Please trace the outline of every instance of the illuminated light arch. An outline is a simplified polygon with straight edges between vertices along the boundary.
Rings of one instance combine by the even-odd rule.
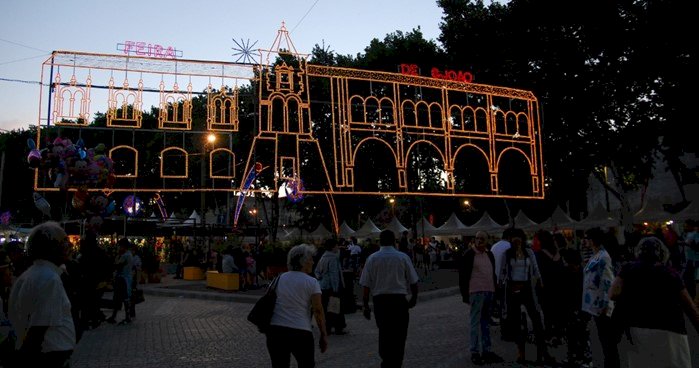
[[[236,177],[235,164],[235,153],[227,148],[217,148],[212,150],[209,154],[209,177],[213,179],[232,179]],[[231,165],[226,169],[230,169],[231,175],[219,175],[215,174],[216,170],[215,169],[214,161],[217,156],[223,158],[229,158]]]
[[[458,165],[460,161],[460,156],[470,153],[481,158],[486,168],[486,173],[484,177],[484,183],[483,193],[480,194],[497,192],[497,176],[494,172],[494,166],[493,162],[486,151],[481,147],[472,143],[461,144],[455,151],[451,162],[452,172],[452,180],[454,180],[454,193],[457,194],[461,193],[457,190],[456,185],[457,176],[460,166]],[[477,194],[474,192],[466,191],[462,193]],[[467,166],[473,166],[473,162],[469,161]]]
[[[357,160],[360,155],[362,156],[367,155],[372,153],[372,151],[362,150],[363,147],[374,145],[378,145],[388,149],[390,153],[394,156],[394,160],[386,159],[380,160],[393,168],[390,175],[392,179],[395,178],[396,182],[392,184],[397,188],[404,186],[405,177],[404,168],[398,165],[398,158],[394,149],[389,143],[381,139],[373,137],[369,137],[361,140],[357,145],[352,155],[353,166],[351,187],[355,189],[358,187],[358,182],[367,181],[363,180],[358,181],[355,176],[361,174],[363,177],[372,176],[371,173],[361,170],[361,173],[356,170],[357,168],[362,169],[367,169],[375,172],[374,167],[368,167],[366,162]],[[376,194],[389,193],[394,191],[385,191],[378,188],[370,193]],[[401,172],[403,172],[403,176],[401,179]],[[383,154],[384,152],[379,153]]]
[[[405,163],[406,171],[406,189],[410,191],[410,188],[408,184],[410,181],[410,175],[408,175],[411,171],[408,167],[410,156],[414,149],[420,145],[426,145],[432,148],[430,150],[436,151],[438,155],[436,158],[440,160],[441,164],[441,168],[440,169],[444,171],[447,176],[445,183],[444,190],[449,190],[451,186],[449,182],[451,175],[451,168],[449,167],[449,163],[442,149],[440,149],[433,141],[422,139],[414,142],[411,142],[408,148],[405,152],[405,155],[403,161]]]
[[[502,158],[511,151],[519,157],[524,158],[525,162],[528,167],[531,180],[530,186],[535,193],[539,184],[539,180],[536,167],[527,155],[523,150],[515,147],[508,147],[499,152],[496,162],[495,171],[496,175],[501,175],[502,173],[500,169],[501,163]],[[499,193],[501,190],[499,185],[497,189]]]
[[[181,148],[177,147],[170,147],[163,149],[160,153],[160,174],[161,178],[178,179],[184,179],[189,177],[189,173],[188,169],[189,163],[189,155],[187,151]],[[165,174],[165,162],[168,157],[166,156],[175,155],[179,155],[176,153],[170,154],[171,151],[176,151],[180,153],[184,158],[185,165],[184,166],[184,173],[179,175],[175,174],[176,175]]]
[[[510,135],[529,136],[529,125],[527,115],[521,112],[508,111],[504,112],[501,110],[497,110],[495,114],[496,133],[499,134]]]
[[[456,109],[459,113],[460,121],[460,129],[454,129],[455,123],[452,121],[450,125],[452,130],[455,130],[465,132],[487,132],[487,113],[485,109],[481,107],[474,108],[470,106],[451,105],[450,110],[450,118],[454,117],[453,113]],[[482,126],[480,130],[478,126]]]
[[[459,153],[462,149],[469,148],[473,148],[475,149],[482,154],[484,158],[488,164],[489,167],[493,167],[491,159],[490,159],[488,154],[480,147],[474,144],[468,143],[467,144],[463,144],[458,147],[454,152],[451,163],[451,167],[454,167],[456,159]]]
[[[130,151],[133,153],[134,157],[132,171],[126,174],[117,174],[115,170],[115,177],[120,178],[138,178],[138,166],[139,162],[138,160],[139,156],[138,154],[138,150],[133,147],[126,145],[120,145],[113,148],[109,150],[109,158],[114,162],[115,153],[118,154],[122,151]]]
[[[426,143],[431,146],[435,148],[435,149],[439,154],[445,170],[449,167],[448,165],[448,161],[444,153],[443,154],[443,149],[439,148],[436,144],[428,140],[423,139],[415,141],[411,143],[406,151],[405,156],[405,160],[404,158],[403,162],[407,162],[407,158],[408,158],[412,149],[418,144]]]
[[[358,151],[365,142],[372,141],[378,141],[382,143],[388,147],[392,154],[395,162],[397,163],[399,162],[398,157],[394,149],[389,143],[384,140],[374,137],[368,137],[363,139],[357,143],[353,150],[352,157],[352,162],[355,162]]]

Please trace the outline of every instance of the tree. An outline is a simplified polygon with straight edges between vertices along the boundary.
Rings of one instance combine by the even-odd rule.
[[[487,7],[482,2],[444,0],[439,2],[445,12],[441,39],[451,60],[465,60],[478,67],[476,75],[483,75],[488,83],[531,89],[540,99],[544,125],[545,172],[549,185],[549,193],[558,204],[584,197],[588,176],[592,173],[622,204],[628,219],[629,207],[626,193],[643,185],[651,178],[655,152],[660,149],[674,162],[677,172],[683,172],[675,157],[690,148],[667,123],[687,120],[686,99],[678,98],[666,86],[688,86],[684,79],[668,69],[679,69],[686,72],[696,57],[692,48],[679,40],[687,28],[688,23],[669,19],[670,14],[683,13],[683,5],[676,1],[612,2],[603,1],[566,3],[544,0],[514,0],[505,5],[494,3]],[[659,59],[660,68],[648,68],[648,58]],[[657,32],[658,24],[674,24]],[[661,135],[666,146],[659,146]]]

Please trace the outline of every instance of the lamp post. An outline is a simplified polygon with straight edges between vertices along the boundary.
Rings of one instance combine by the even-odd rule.
[[[248,211],[249,213],[253,218],[255,233],[255,244],[259,243],[258,242],[258,229],[259,227],[257,219],[257,210],[258,209],[254,208]]]
[[[215,146],[216,138],[216,134],[210,133],[206,135],[206,140],[203,144],[202,154],[200,164],[200,189],[202,189],[200,193],[200,211],[202,218],[202,222],[205,218],[206,208],[206,193],[203,189],[206,185],[206,167],[208,152],[212,150]]]
[[[394,199],[393,197],[389,199],[389,202],[391,206],[391,216],[394,217],[395,215],[395,197]]]

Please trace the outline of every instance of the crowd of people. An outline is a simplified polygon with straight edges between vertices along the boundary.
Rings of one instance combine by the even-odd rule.
[[[98,244],[96,234],[88,232],[81,239],[76,250],[63,228],[57,222],[46,222],[34,227],[29,234],[26,245],[16,241],[8,244],[0,254],[0,269],[2,273],[0,295],[3,307],[0,313],[0,321],[8,327],[0,344],[0,365],[7,367],[37,366],[42,367],[68,367],[72,352],[85,330],[96,328],[103,322],[116,323],[116,318],[123,305],[124,317],[118,324],[129,324],[135,316],[137,300],[133,300],[134,290],[138,290],[138,283],[142,264],[140,253],[128,239],[123,238],[118,241],[117,254],[110,254]],[[105,293],[111,291],[112,299],[104,299]],[[111,316],[107,317],[102,309],[112,310]]]
[[[450,262],[458,269],[460,294],[469,311],[470,340],[469,347],[472,363],[479,365],[504,362],[492,349],[491,330],[499,326],[501,339],[514,343],[519,364],[558,365],[547,349],[565,343],[568,354],[563,364],[573,367],[592,366],[590,324],[594,323],[606,367],[619,367],[621,361],[618,346],[623,337],[631,343],[625,357],[630,366],[661,366],[688,367],[692,364],[685,317],[699,333],[699,311],[694,300],[699,279],[699,234],[696,221],[688,221],[682,235],[667,227],[650,234],[627,237],[628,247],[621,247],[614,237],[597,228],[585,231],[581,249],[560,234],[539,230],[529,239],[524,230],[511,228],[504,231],[500,240],[491,245],[491,237],[481,230],[463,246],[448,246],[434,238],[413,240],[407,231],[397,239],[392,231],[382,231],[376,244],[370,238],[361,246],[356,238],[326,240],[320,249],[308,244],[295,245],[286,255],[287,271],[278,275],[274,282],[277,299],[270,329],[266,331],[267,346],[273,367],[288,367],[292,355],[300,368],[315,366],[312,318],[320,333],[320,352],[328,350],[328,334],[344,335],[349,331],[344,315],[361,307],[365,319],[374,317],[378,331],[378,351],[383,367],[402,367],[410,317],[409,310],[416,305],[421,271],[423,279],[442,262]],[[0,254],[1,308],[0,320],[13,331],[0,342],[3,366],[9,367],[33,363],[43,367],[63,367],[85,330],[99,326],[102,322],[115,323],[121,309],[125,316],[118,324],[129,324],[136,315],[134,295],[138,288],[142,263],[139,250],[126,238],[118,240],[115,255],[99,246],[95,234],[85,234],[76,252],[59,223],[47,222],[33,228],[26,243],[9,243]],[[181,268],[193,265],[240,273],[241,290],[259,287],[260,277],[272,282],[259,265],[261,244],[225,248],[207,267],[207,258],[195,247],[183,246],[176,277],[181,277]],[[105,285],[112,286],[111,316],[107,317],[103,312]],[[530,339],[536,345],[536,361],[527,361],[525,345]],[[360,307],[354,294],[355,284],[362,290]]]
[[[550,345],[567,344],[567,358],[562,364],[572,367],[588,367],[592,365],[589,323],[594,321],[604,361],[604,367],[620,367],[618,346],[624,335],[632,346],[626,357],[630,367],[647,366],[692,367],[685,323],[685,315],[699,333],[699,311],[693,299],[699,277],[695,258],[699,253],[696,222],[690,221],[686,225],[684,239],[667,229],[633,238],[635,245],[628,253],[608,234],[596,227],[585,231],[581,251],[570,245],[562,235],[542,230],[537,232],[529,245],[525,231],[518,229],[506,229],[501,240],[490,247],[486,232],[477,233],[474,244],[459,259],[461,293],[464,303],[470,304],[470,347],[472,363],[479,365],[503,361],[490,350],[490,327],[499,323],[502,339],[515,342],[517,350],[517,362],[526,364],[525,343],[530,336],[527,326],[531,326],[537,353],[536,365],[557,364],[547,351]]]

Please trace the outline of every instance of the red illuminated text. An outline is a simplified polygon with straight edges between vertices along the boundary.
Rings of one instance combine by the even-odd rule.
[[[429,73],[432,78],[463,82],[468,83],[472,83],[474,78],[472,73],[468,72],[451,70],[447,69],[442,71],[434,66]],[[415,64],[400,64],[401,75],[402,74],[419,76],[419,67]]]

